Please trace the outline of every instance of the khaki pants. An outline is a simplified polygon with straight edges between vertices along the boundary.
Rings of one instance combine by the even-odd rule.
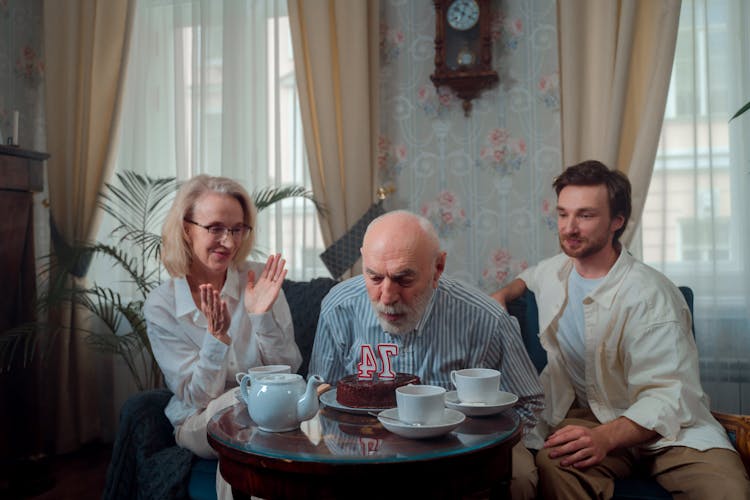
[[[511,496],[513,500],[532,500],[536,498],[538,478],[537,468],[534,461],[534,457],[521,441],[515,445],[512,451],[512,468],[511,491]]]
[[[546,499],[565,499],[578,500],[584,498],[608,499],[613,496],[614,480],[630,476],[636,467],[643,470],[671,493],[674,499],[728,499],[745,500],[750,499],[750,481],[738,454],[730,450],[719,448],[714,448],[703,451],[681,446],[663,448],[654,454],[637,456],[631,449],[617,450],[611,453],[599,464],[582,470],[558,465],[562,458],[551,459],[547,450],[540,450],[536,456],[536,464],[538,468],[540,497]],[[589,410],[572,409],[557,428],[567,425],[578,425],[591,428],[600,424]]]

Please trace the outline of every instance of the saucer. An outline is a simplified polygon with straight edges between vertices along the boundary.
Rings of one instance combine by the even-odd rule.
[[[457,410],[469,416],[483,416],[497,414],[513,406],[518,400],[518,396],[504,391],[499,391],[491,401],[478,403],[463,403],[458,400],[457,392],[454,390],[446,393],[446,407]]]
[[[398,407],[381,411],[377,418],[384,427],[389,431],[406,438],[419,439],[441,436],[450,432],[461,424],[465,419],[465,415],[458,411],[446,408],[444,411],[443,421],[437,424],[433,424],[416,426],[400,423],[386,417],[399,418]]]
[[[341,411],[349,413],[366,415],[370,412],[378,412],[383,411],[383,408],[367,408],[351,407],[343,405],[336,400],[336,388],[332,388],[319,396],[319,400],[328,407]]]

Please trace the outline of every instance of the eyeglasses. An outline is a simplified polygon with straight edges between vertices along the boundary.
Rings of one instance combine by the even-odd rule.
[[[221,241],[227,234],[231,234],[232,238],[236,239],[245,240],[253,229],[250,225],[243,225],[239,227],[231,228],[221,225],[212,225],[206,226],[189,219],[184,219],[185,222],[195,225],[204,229],[217,241]]]

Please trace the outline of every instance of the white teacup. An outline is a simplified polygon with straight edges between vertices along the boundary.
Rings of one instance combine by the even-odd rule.
[[[262,366],[251,367],[247,372],[240,372],[236,373],[235,377],[238,384],[241,384],[243,379],[246,375],[250,377],[250,383],[254,382],[259,377],[272,374],[283,373],[291,373],[291,367],[288,365],[266,365]]]
[[[396,396],[399,419],[411,424],[437,424],[441,422],[445,411],[445,388],[432,385],[419,385],[410,384],[396,388]]]
[[[451,380],[456,387],[458,400],[463,403],[479,403],[493,401],[499,390],[500,384],[501,372],[497,370],[485,368],[467,368],[469,369],[455,370],[451,371]]]

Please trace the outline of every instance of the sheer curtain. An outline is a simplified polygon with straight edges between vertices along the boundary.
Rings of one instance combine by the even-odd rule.
[[[750,5],[744,0],[683,0],[674,66],[659,147],[642,221],[643,258],[646,262],[661,270],[677,284],[691,286],[695,293],[695,331],[701,358],[701,373],[705,388],[711,397],[713,410],[750,413],[750,220],[750,155],[750,114],[729,122],[729,118],[750,98]]]
[[[136,8],[127,74],[115,171],[134,171],[154,178],[173,177],[183,180],[200,173],[228,176],[238,180],[251,192],[273,186],[301,185],[310,188],[296,88],[291,39],[285,1],[269,0],[139,0]],[[288,261],[288,279],[301,280],[330,275],[318,256],[324,249],[314,205],[303,198],[292,198],[273,205],[260,213],[256,231],[256,254],[250,257],[262,261],[268,253],[280,251]],[[104,257],[93,261],[88,277],[90,281],[118,290],[125,299],[139,298],[129,278]],[[122,358],[115,356],[112,404],[115,416],[125,399],[138,390]],[[96,240],[107,241],[115,223],[109,215],[104,218]]]
[[[289,0],[291,32],[294,49],[299,56],[296,64],[301,106],[314,191],[328,209],[322,224],[323,240],[329,245],[345,235],[368,210],[377,199],[374,167],[377,149],[378,127],[379,16],[377,0],[337,0],[321,1]],[[342,277],[348,277],[361,271],[361,258]],[[355,259],[359,254],[359,245],[355,245]]]
[[[125,96],[117,171],[130,170],[156,177],[174,176],[183,180],[200,173],[226,176],[239,180],[251,193],[266,187],[296,185],[311,187],[304,149],[294,71],[294,65],[286,2],[274,0],[139,0],[137,8]],[[300,198],[292,198],[272,206],[260,213],[256,231],[256,259],[261,260],[269,253],[280,251],[288,261],[288,278],[300,280],[329,274],[318,256],[324,248],[313,203]],[[104,264],[90,275],[95,279],[106,278],[107,268]],[[105,222],[98,238],[105,239],[113,226]]]
[[[596,159],[628,175],[631,181],[633,206],[630,225],[623,234],[622,242],[629,247],[636,223],[640,220],[662,123],[664,108],[673,59],[681,0],[640,0],[618,1],[582,0],[558,0],[558,24],[560,52],[561,114],[563,166],[572,165],[588,159]]]

